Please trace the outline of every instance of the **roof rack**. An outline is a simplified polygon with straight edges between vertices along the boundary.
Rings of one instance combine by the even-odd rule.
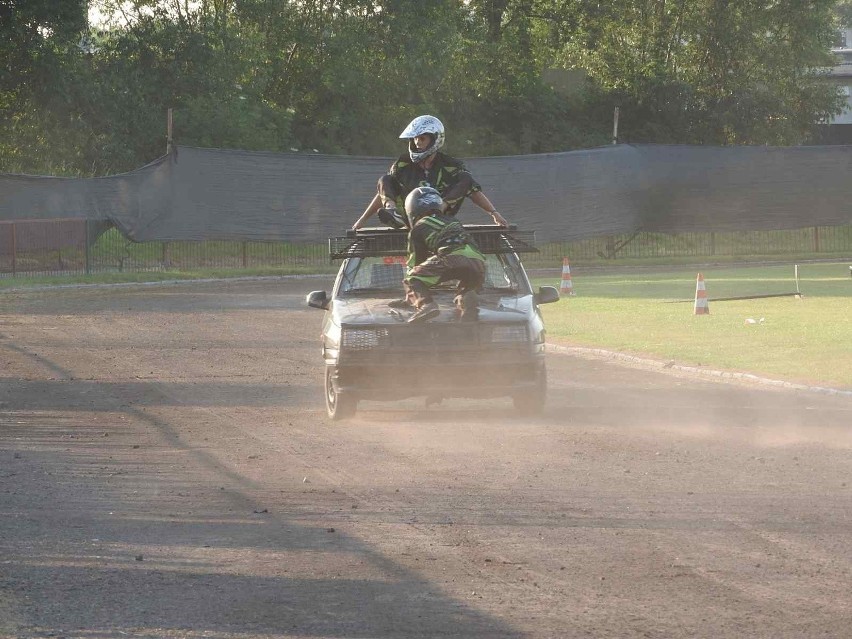
[[[346,236],[329,238],[329,254],[331,261],[353,257],[393,256],[404,256],[408,254],[407,240],[408,230],[377,227],[347,231]],[[463,225],[481,251],[488,254],[527,253],[539,252],[535,245],[535,231],[519,231],[516,226],[502,227],[491,225]]]

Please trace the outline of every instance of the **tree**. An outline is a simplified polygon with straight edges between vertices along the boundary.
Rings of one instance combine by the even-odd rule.
[[[608,140],[613,107],[621,107],[620,133],[629,141],[723,144],[795,144],[807,140],[816,123],[839,108],[835,88],[820,79],[820,69],[831,65],[829,51],[838,21],[848,19],[852,0],[669,0],[433,0],[92,0],[115,19],[86,32],[84,0],[0,0],[0,53],[5,54],[0,83],[0,160],[3,170],[96,175],[132,169],[164,153],[166,109],[175,108],[175,139],[180,144],[284,151],[292,149],[361,155],[390,155],[400,152],[399,130],[414,116],[428,112],[442,117],[448,129],[448,151],[461,156],[549,152],[602,144]],[[574,70],[585,79],[570,91],[556,90],[543,77],[552,68]]]
[[[0,0],[0,109],[3,125],[0,129],[0,169],[8,171],[22,171],[34,166],[30,161],[34,148],[44,155],[44,146],[47,142],[44,129],[39,123],[39,115],[45,107],[61,109],[69,84],[64,62],[69,52],[75,49],[86,24],[86,0]]]
[[[41,88],[52,76],[63,47],[76,42],[86,27],[86,0],[0,0],[0,56],[3,62],[0,71],[0,92],[5,94],[22,90],[25,85],[35,85],[36,89]]]
[[[836,5],[835,9],[835,13],[839,25],[842,26],[848,27],[852,26],[852,1],[848,0],[839,0]]]
[[[564,35],[558,59],[567,66],[585,69],[596,84],[595,98],[601,104],[622,103],[626,127],[634,140],[724,144],[794,144],[805,140],[821,117],[838,109],[836,90],[819,80],[820,69],[830,65],[829,49],[832,38],[834,0],[752,0],[743,3],[730,0],[619,0],[608,5],[607,10],[575,15],[575,31]]]

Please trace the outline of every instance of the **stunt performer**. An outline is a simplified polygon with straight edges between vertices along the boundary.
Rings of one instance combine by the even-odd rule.
[[[409,140],[407,155],[401,155],[378,181],[377,194],[353,226],[354,231],[360,228],[377,212],[380,221],[394,228],[407,228],[407,219],[397,211],[397,205],[405,201],[406,196],[418,187],[432,187],[438,191],[446,204],[445,216],[455,216],[465,197],[469,197],[476,205],[490,215],[497,226],[508,226],[507,221],[496,209],[467,170],[463,162],[440,151],[445,141],[444,127],[439,119],[430,115],[422,115],[413,120],[398,137]]]

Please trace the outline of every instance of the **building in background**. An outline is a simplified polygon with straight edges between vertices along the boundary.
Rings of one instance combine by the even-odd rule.
[[[838,34],[838,38],[832,50],[837,59],[835,66],[828,70],[826,76],[829,81],[839,87],[846,98],[846,107],[842,113],[831,118],[817,142],[824,144],[852,144],[852,27],[844,27]]]

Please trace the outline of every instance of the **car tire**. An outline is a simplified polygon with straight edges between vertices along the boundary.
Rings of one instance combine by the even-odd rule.
[[[514,394],[512,397],[515,410],[520,414],[526,416],[537,416],[543,413],[546,401],[547,389],[547,381],[546,370],[543,369],[540,373],[535,386],[522,393]]]
[[[325,393],[327,413],[332,420],[337,421],[347,419],[354,416],[357,409],[358,399],[356,396],[344,393],[342,394],[337,392],[332,381],[332,369],[327,368],[325,378]]]

